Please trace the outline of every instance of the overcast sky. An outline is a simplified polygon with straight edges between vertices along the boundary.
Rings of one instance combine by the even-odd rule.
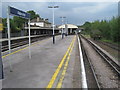
[[[52,10],[47,7],[53,5],[57,5],[60,7],[57,9],[55,9],[55,23],[57,24],[61,24],[61,21],[60,16],[64,16],[67,17],[65,21],[67,21],[69,23],[73,24],[80,25],[86,22],[87,21],[91,22],[97,20],[110,20],[113,16],[117,16],[118,14],[118,2],[57,2],[53,3],[49,2],[2,2],[2,17],[6,18],[7,7],[8,5],[24,11],[33,10],[43,18],[48,18],[51,23],[52,21]]]

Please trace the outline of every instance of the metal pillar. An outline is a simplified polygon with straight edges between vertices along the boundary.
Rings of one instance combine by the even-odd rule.
[[[28,22],[29,24],[29,59],[31,59],[31,39],[30,26],[30,18]]]
[[[9,55],[11,52],[11,43],[10,30],[10,22],[9,15],[10,9],[9,11],[9,7],[8,5],[7,14],[7,23],[8,35],[8,41],[9,51]],[[12,68],[11,59],[9,58],[10,71],[11,72],[12,72]]]

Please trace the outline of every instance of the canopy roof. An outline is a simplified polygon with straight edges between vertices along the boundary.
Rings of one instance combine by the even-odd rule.
[[[71,24],[67,24],[67,27],[70,28],[79,28],[75,25]],[[65,28],[65,23],[64,25],[61,25],[57,28]]]

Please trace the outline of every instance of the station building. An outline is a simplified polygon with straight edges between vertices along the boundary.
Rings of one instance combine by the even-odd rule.
[[[53,24],[49,22],[48,19],[42,19],[38,17],[32,20],[31,21],[30,23],[31,35],[35,35],[46,34],[51,34],[52,35],[53,30],[52,25]],[[60,34],[62,31],[63,28],[63,33],[70,34],[68,35],[76,33],[74,32],[79,28],[75,25],[71,24],[63,24],[65,25],[56,26],[54,31],[56,35],[57,34]],[[28,26],[26,27],[23,28],[28,31]]]
[[[38,17],[35,19],[31,20],[30,24],[31,34],[31,35],[35,35],[46,34],[51,34],[52,36],[52,31],[53,31],[52,27],[52,23],[49,22],[48,19],[42,19]],[[59,33],[59,29],[57,28],[55,28],[55,34],[58,34]],[[23,28],[28,31],[28,25]]]
[[[43,19],[42,17],[42,19],[38,17],[35,19],[31,20],[30,25],[33,26],[46,27],[50,27],[48,28],[52,27],[52,24],[47,20],[49,19]]]
[[[74,34],[76,30],[77,28],[78,30],[78,26],[71,24],[63,24],[65,25],[61,25],[58,27],[61,31],[63,28],[63,33],[72,34]]]

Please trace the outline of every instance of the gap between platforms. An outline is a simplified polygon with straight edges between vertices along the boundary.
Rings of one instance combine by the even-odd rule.
[[[67,50],[65,54],[64,55],[64,56],[61,61],[59,65],[58,66],[58,67],[54,73],[46,88],[47,89],[48,89],[52,88],[55,81],[57,77],[60,72],[60,71],[63,66],[64,63],[64,67],[59,80],[57,84],[56,88],[61,88],[62,87],[62,83],[65,76],[65,75],[68,65],[70,58],[71,53],[73,49],[75,40],[76,38],[76,36],[73,37],[75,38],[73,38],[71,43],[70,44],[70,45]],[[66,62],[65,63],[65,61],[66,61]]]

